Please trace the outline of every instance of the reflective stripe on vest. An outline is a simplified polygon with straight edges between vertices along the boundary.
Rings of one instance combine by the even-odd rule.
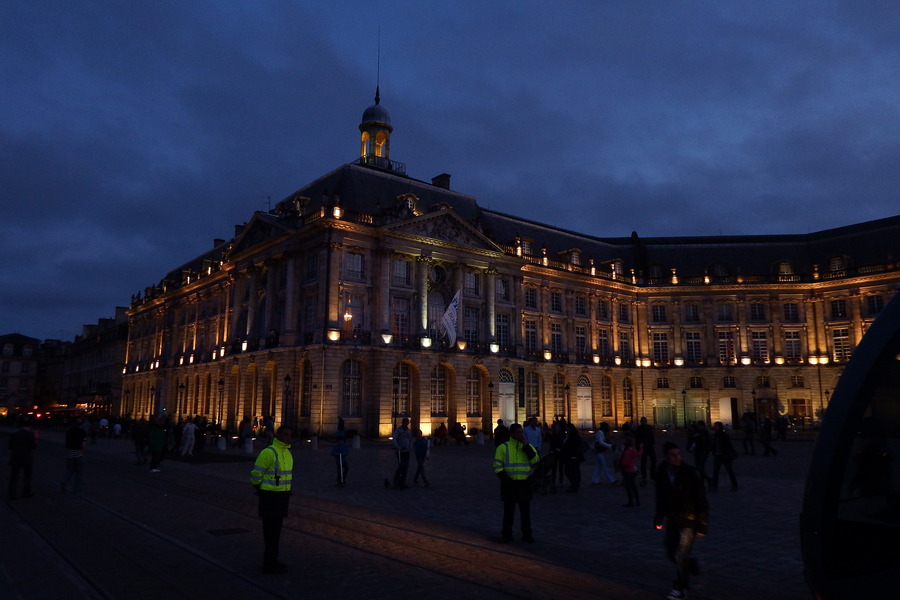
[[[524,446],[517,448],[514,447],[512,453],[510,451],[511,442],[505,442],[499,447],[495,453],[494,464],[494,470],[495,474],[501,471],[505,471],[512,480],[523,480],[528,478],[532,473],[533,469],[532,460],[529,460],[524,452]],[[503,457],[505,453],[505,462]]]
[[[260,489],[268,491],[290,491],[292,480],[292,458],[288,453],[285,462],[289,464],[280,464],[278,452],[274,446],[269,446],[261,452],[250,474],[250,484],[261,486]],[[271,450],[274,457],[274,464],[270,467],[266,467],[261,460],[264,456],[265,450]]]

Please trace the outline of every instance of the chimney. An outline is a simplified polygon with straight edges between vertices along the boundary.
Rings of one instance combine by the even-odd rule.
[[[449,190],[450,188],[450,182],[451,174],[444,173],[439,175],[432,178],[432,184],[433,186]]]

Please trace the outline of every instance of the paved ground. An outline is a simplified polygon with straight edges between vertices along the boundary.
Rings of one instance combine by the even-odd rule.
[[[261,542],[254,495],[247,481],[252,458],[238,450],[208,450],[193,460],[167,460],[158,474],[134,465],[130,442],[102,439],[88,448],[82,494],[62,494],[58,486],[64,470],[61,432],[41,430],[36,461],[34,497],[12,501],[1,507],[0,599],[285,598],[410,598],[414,597],[659,599],[666,596],[674,569],[663,556],[661,533],[652,528],[652,484],[642,490],[643,507],[623,508],[626,493],[617,486],[588,485],[594,459],[583,464],[584,486],[580,492],[539,495],[532,506],[537,544],[498,544],[500,508],[498,485],[490,469],[493,444],[436,447],[428,467],[431,486],[386,491],[382,481],[393,474],[393,458],[386,443],[365,441],[351,452],[347,487],[337,488],[329,442],[295,444],[295,494],[282,542],[282,559],[292,567],[286,576],[260,574]],[[799,435],[777,445],[778,457],[741,456],[735,464],[741,490],[711,494],[711,533],[697,542],[695,552],[707,569],[692,591],[691,598],[740,600],[810,598],[803,580],[797,522],[813,441]],[[5,467],[6,429],[0,429],[0,453]]]

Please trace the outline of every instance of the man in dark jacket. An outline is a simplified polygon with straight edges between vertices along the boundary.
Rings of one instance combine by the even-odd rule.
[[[662,529],[665,521],[665,545],[667,557],[676,564],[676,574],[672,590],[667,597],[668,600],[679,600],[687,597],[690,575],[697,575],[699,571],[698,562],[690,556],[695,537],[706,535],[708,524],[708,505],[703,483],[696,469],[682,461],[681,452],[677,445],[667,441],[663,446],[664,460],[655,473],[656,497],[656,507],[654,524],[657,529]]]
[[[8,496],[10,500],[15,500],[19,474],[23,474],[23,498],[32,496],[31,489],[33,458],[33,453],[37,446],[35,437],[27,417],[22,417],[19,423],[19,429],[9,437],[10,463],[11,471],[8,489]]]

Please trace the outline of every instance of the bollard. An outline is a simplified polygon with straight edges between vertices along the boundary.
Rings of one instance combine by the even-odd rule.
[[[359,449],[361,446],[361,436],[357,434],[353,437],[352,444],[352,448],[355,449]]]
[[[311,440],[310,445],[311,450],[318,450],[318,436],[312,436]]]
[[[220,435],[218,437],[216,446],[219,451],[225,451],[226,449],[226,443],[225,436]]]
[[[244,441],[244,453],[252,455],[253,453],[254,438],[248,436]]]

